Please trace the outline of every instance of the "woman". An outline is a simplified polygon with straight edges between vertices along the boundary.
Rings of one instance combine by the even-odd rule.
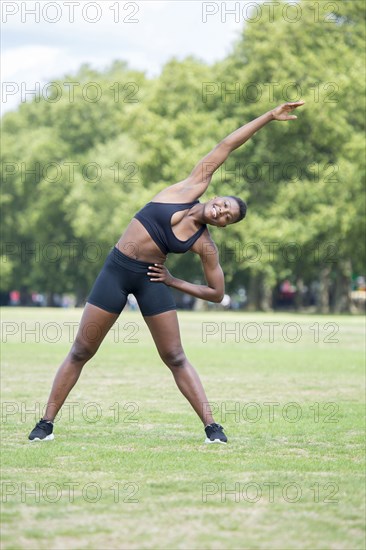
[[[296,102],[281,105],[240,128],[225,138],[206,156],[199,162],[187,178],[162,190],[142,209],[134,217],[108,257],[103,268],[96,281],[86,303],[76,338],[69,353],[57,372],[44,416],[29,435],[31,441],[54,439],[53,420],[79,377],[84,364],[94,355],[126,304],[128,294],[134,294],[162,359],[172,372],[178,387],[204,424],[207,443],[226,443],[227,439],[221,425],[215,423],[202,385],[198,375],[186,357],[182,347],[175,305],[170,288],[174,288],[198,298],[219,303],[224,295],[224,279],[216,247],[210,236],[206,224],[221,227],[238,222],[246,216],[246,205],[242,200],[232,196],[216,197],[202,204],[197,200],[206,191],[214,173],[225,161],[230,153],[242,145],[256,132],[272,120],[284,121],[298,118],[290,113],[305,102]],[[197,285],[173,277],[163,265],[169,252],[183,253],[189,250],[200,256],[207,285]],[[99,328],[97,336],[89,337],[87,327]]]

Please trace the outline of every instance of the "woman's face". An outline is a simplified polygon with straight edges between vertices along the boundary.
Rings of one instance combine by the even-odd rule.
[[[222,197],[216,197],[205,203],[204,213],[205,223],[215,226],[223,227],[236,222],[240,214],[239,206],[236,200],[231,197],[224,196]]]

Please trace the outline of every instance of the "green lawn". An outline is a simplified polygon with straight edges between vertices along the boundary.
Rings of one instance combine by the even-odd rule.
[[[200,373],[209,398],[229,438],[229,445],[203,445],[204,435],[200,422],[178,390],[168,369],[161,362],[139,313],[124,313],[91,362],[85,368],[55,426],[55,441],[31,445],[26,438],[41,414],[56,369],[69,348],[73,330],[81,314],[81,310],[3,308],[2,312],[2,549],[282,549],[313,549],[356,550],[365,548],[364,517],[364,319],[360,317],[333,317],[277,314],[207,313],[179,313],[183,341],[187,355]]]

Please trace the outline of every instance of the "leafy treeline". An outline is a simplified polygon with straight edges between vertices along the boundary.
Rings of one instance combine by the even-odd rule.
[[[3,208],[2,289],[22,288],[52,293],[75,292],[80,302],[84,299],[107,254],[134,213],[162,187],[185,178],[196,162],[227,134],[280,103],[302,99],[306,101],[295,122],[272,122],[235,153],[215,175],[205,199],[220,194],[240,195],[248,202],[247,220],[226,229],[212,228],[211,233],[217,242],[229,292],[246,286],[253,307],[267,309],[277,284],[287,278],[298,287],[298,302],[301,306],[301,288],[317,280],[319,286],[318,309],[348,310],[351,277],[365,272],[365,236],[363,161],[364,143],[364,43],[365,11],[363,2],[301,3],[301,18],[294,23],[278,9],[270,16],[246,24],[229,57],[211,67],[195,58],[167,62],[159,77],[152,79],[116,60],[105,72],[98,72],[85,65],[78,71],[44,87],[36,100],[21,103],[17,111],[8,113],[2,119],[2,186]],[[173,273],[195,282],[202,279],[201,267],[194,255],[170,256],[167,265]],[[318,15],[308,7],[318,3]]]

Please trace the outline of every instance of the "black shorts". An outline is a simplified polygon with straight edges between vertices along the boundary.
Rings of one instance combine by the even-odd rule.
[[[133,259],[125,255],[115,247],[108,256],[103,267],[96,280],[90,294],[87,299],[87,302],[109,312],[120,314],[126,304],[128,294],[133,294],[137,301],[141,311],[144,316],[155,315],[167,311],[176,309],[176,305],[170,288],[163,283],[157,282],[152,282],[147,274],[148,268],[151,264]]]

